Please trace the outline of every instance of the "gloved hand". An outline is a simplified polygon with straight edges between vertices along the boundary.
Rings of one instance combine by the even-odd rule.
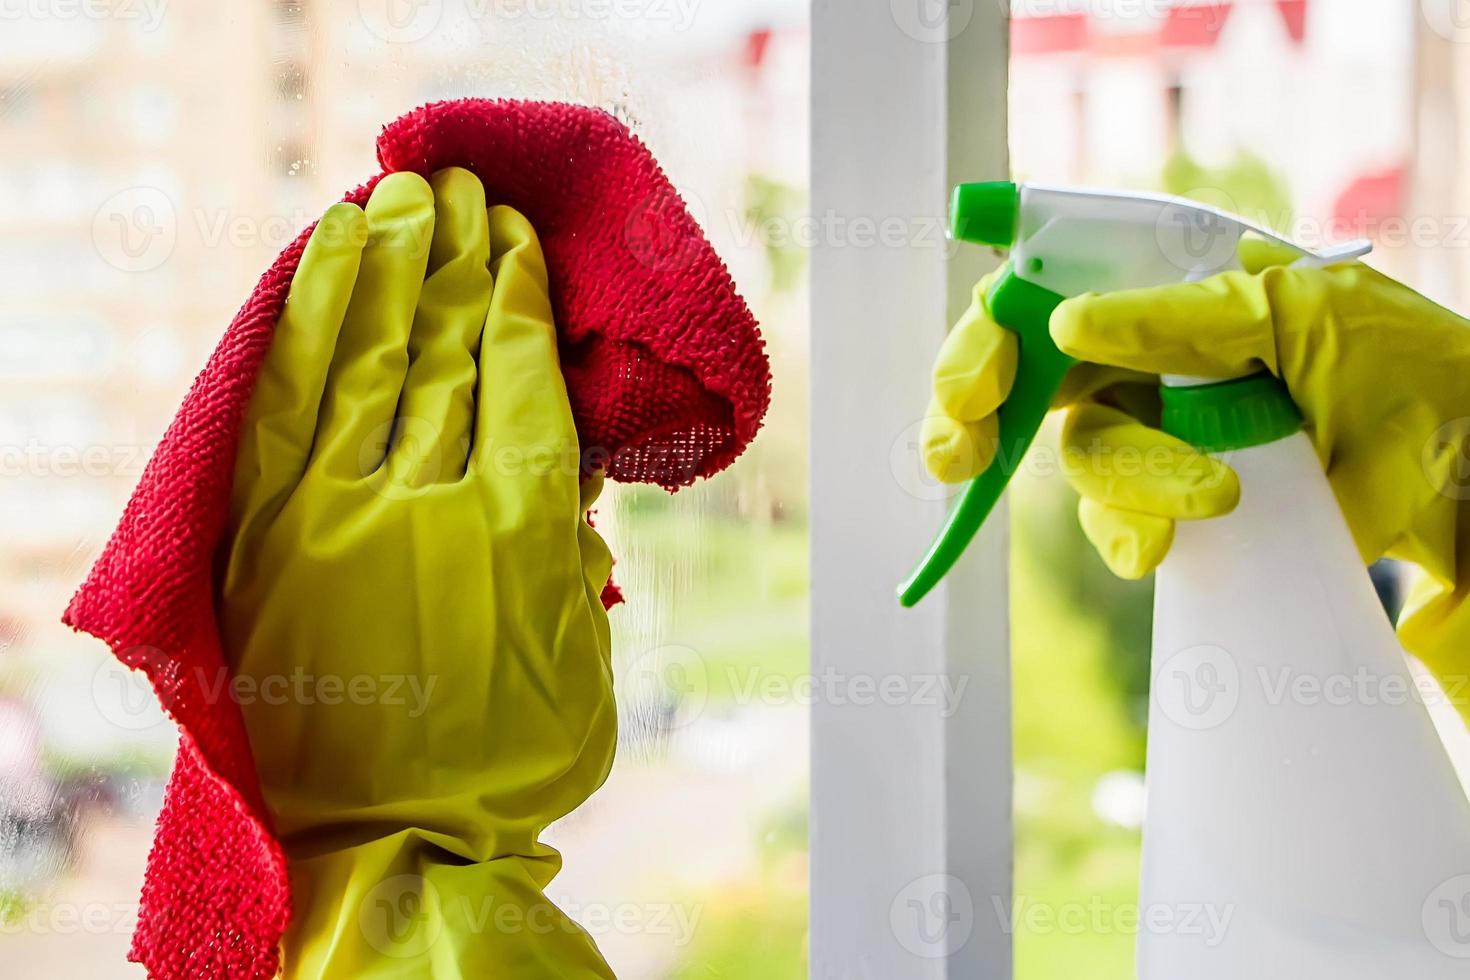
[[[452,168],[425,179],[406,172],[383,178],[363,210],[345,203],[329,209],[308,242],[245,418],[235,476],[219,613],[255,758],[290,868],[295,912],[283,945],[287,978],[612,977],[591,939],[541,893],[561,866],[557,852],[537,839],[545,826],[581,804],[606,779],[616,742],[608,622],[599,596],[612,566],[607,547],[583,519],[599,481],[580,482],[577,435],[559,366],[545,266],[534,229],[512,208],[488,206],[478,177]]]
[[[1051,336],[1064,352],[1087,363],[1072,370],[1056,403],[1066,411],[1063,433],[1064,470],[1082,497],[1079,516],[1086,535],[1117,575],[1137,579],[1155,568],[1169,551],[1176,519],[1206,519],[1230,512],[1238,501],[1240,485],[1230,468],[1158,430],[1158,374],[1230,378],[1265,368],[1284,380],[1301,411],[1364,562],[1387,556],[1414,563],[1425,571],[1400,620],[1400,640],[1442,678],[1470,722],[1470,694],[1460,682],[1470,661],[1470,475],[1470,323],[1359,262],[1312,270],[1284,268],[1291,254],[1261,242],[1242,243],[1242,270],[1193,284],[1079,297],[1061,305],[1051,319]],[[994,451],[994,411],[1008,394],[1015,371],[1015,338],[990,320],[984,301],[989,282],[979,284],[974,305],[951,334],[938,358],[924,448],[928,468],[942,480],[965,480],[986,468]]]

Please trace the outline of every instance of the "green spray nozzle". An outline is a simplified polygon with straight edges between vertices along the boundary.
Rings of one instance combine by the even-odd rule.
[[[1076,362],[1057,348],[1049,333],[1050,316],[1064,297],[1022,279],[1012,271],[1003,276],[988,296],[989,313],[997,323],[1016,334],[1019,344],[1018,370],[1010,393],[998,411],[999,435],[996,455],[991,465],[967,487],[941,532],[911,577],[899,589],[900,604],[910,608],[931,591],[956,563],[995,506],[1036,435],[1068,370]],[[1020,193],[1016,183],[990,182],[957,185],[951,201],[951,237],[1004,249],[1015,242],[1019,226]]]
[[[1010,248],[1015,242],[1020,218],[1021,197],[1019,185],[1008,181],[963,183],[954,188],[950,204],[950,234],[953,239],[1004,249]]]

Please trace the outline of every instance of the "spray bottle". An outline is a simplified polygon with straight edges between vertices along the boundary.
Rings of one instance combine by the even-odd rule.
[[[1265,373],[1237,379],[1164,378],[1164,429],[1229,462],[1241,479],[1241,504],[1223,519],[1181,523],[1156,583],[1138,963],[1141,980],[1448,980],[1470,976],[1470,805],[1435,731],[1291,397],[1280,381]],[[1239,241],[1252,234],[1296,250],[1300,265],[1323,265],[1364,255],[1372,246],[1358,241],[1323,253],[1302,248],[1230,214],[1172,197],[983,182],[956,188],[951,215],[953,237],[1011,251],[1010,268],[988,296],[993,319],[1018,336],[1020,357],[1013,391],[1000,410],[996,461],[967,488],[926,558],[899,593],[904,606],[914,605],[947,573],[989,514],[1032,441],[1072,361],[1050,341],[1049,315],[1066,297],[1196,280],[1239,267]]]

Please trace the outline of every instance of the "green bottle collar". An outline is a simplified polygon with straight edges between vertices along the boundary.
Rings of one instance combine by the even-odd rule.
[[[1291,435],[1302,428],[1303,418],[1283,383],[1271,374],[1265,372],[1252,376],[1193,387],[1164,387],[1161,392],[1163,407],[1162,427],[1165,431],[1205,452],[1216,453],[1268,444]]]

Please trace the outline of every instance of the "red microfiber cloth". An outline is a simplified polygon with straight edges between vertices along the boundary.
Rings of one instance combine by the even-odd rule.
[[[722,264],[647,149],[615,119],[601,110],[559,103],[463,100],[418,108],[386,127],[377,144],[382,172],[344,198],[361,206],[384,173],[463,166],[483,179],[490,202],[508,204],[524,213],[538,232],[548,265],[563,367],[585,457],[601,460],[612,478],[677,488],[727,467],[754,437],[770,399],[769,367],[755,322]],[[181,742],[149,860],[130,957],[159,980],[266,980],[279,971],[278,944],[292,912],[286,864],[262,797],[239,706],[221,682],[229,676],[215,619],[214,557],[224,529],[241,420],[307,238],[309,228],[279,255],[228,328],[162,440],[108,545],[66,611],[65,623],[105,640],[123,663],[145,671],[162,703],[181,728]]]

